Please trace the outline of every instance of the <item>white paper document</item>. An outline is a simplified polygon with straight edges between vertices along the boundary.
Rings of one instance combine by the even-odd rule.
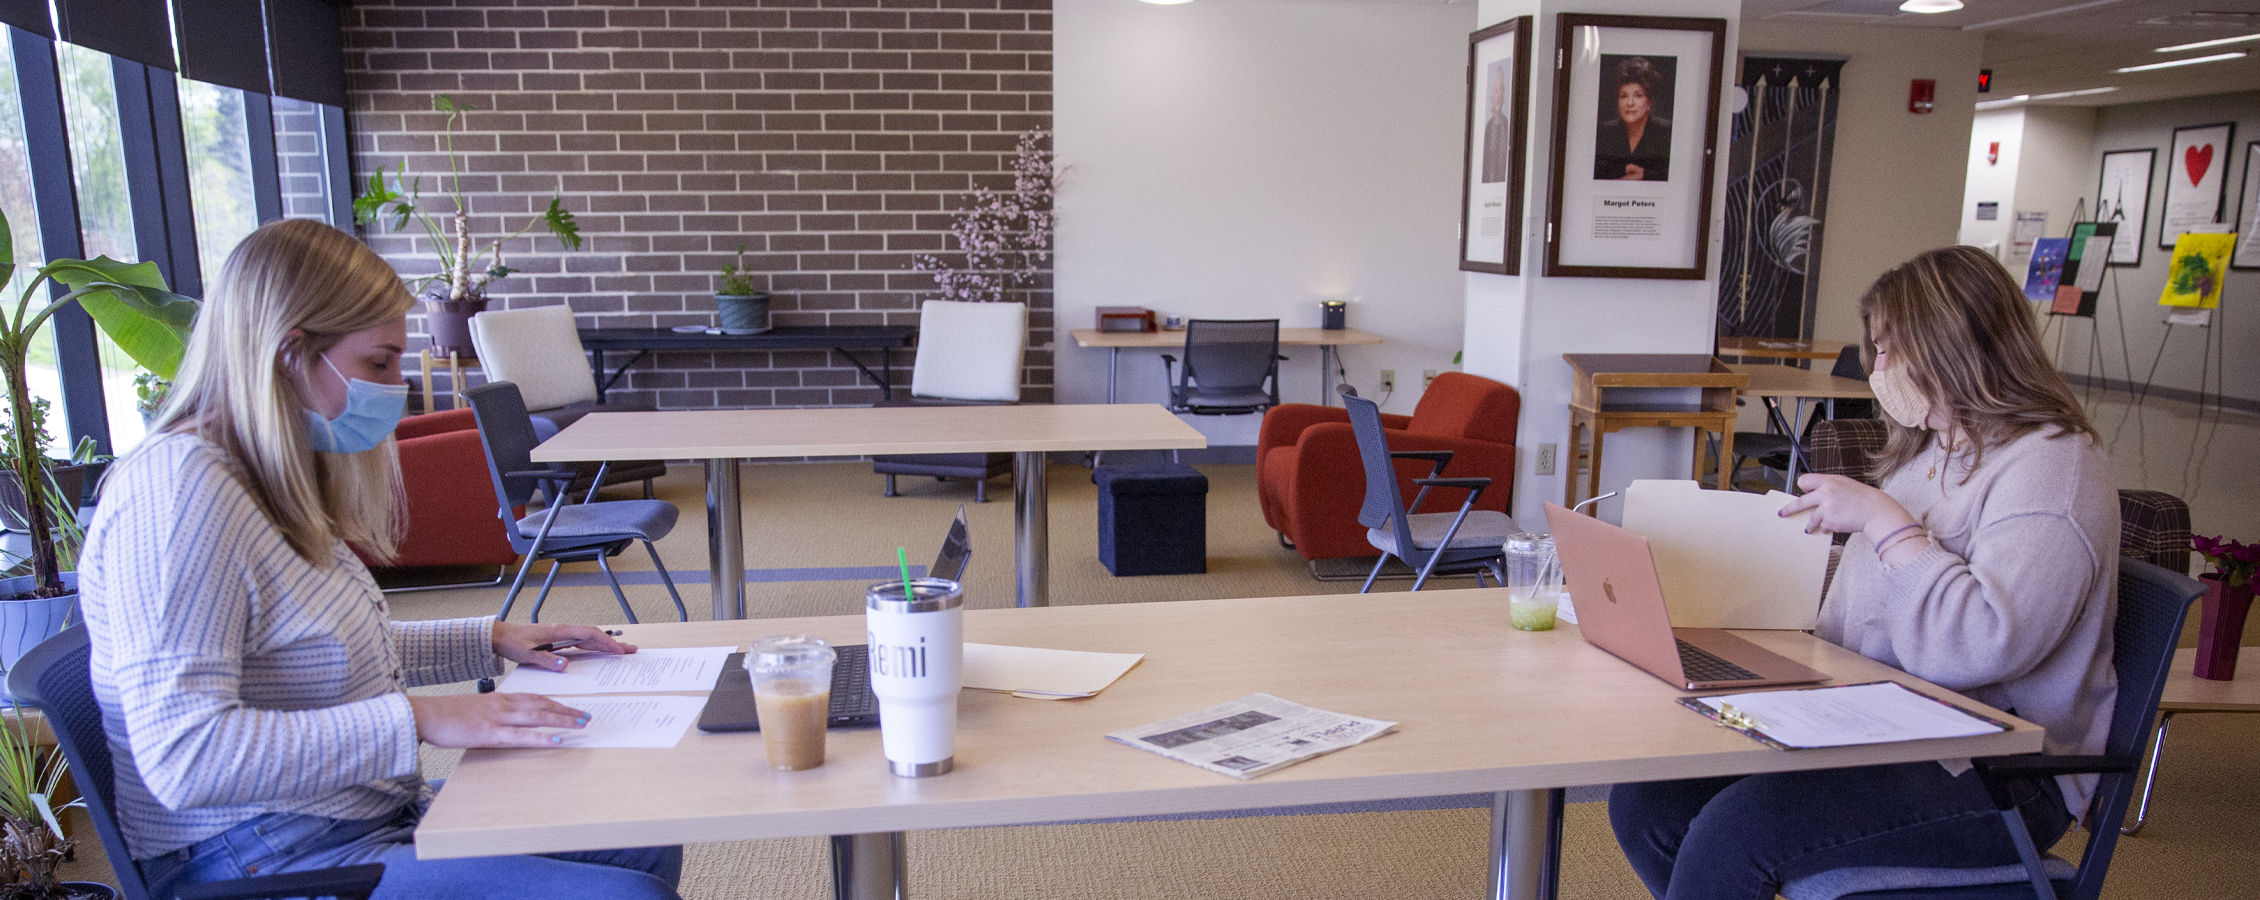
[[[526,666],[517,667],[499,686],[501,692],[532,693],[551,696],[619,693],[712,691],[727,656],[737,650],[734,646],[719,647],[642,649],[632,654],[568,654],[569,664],[564,672],[545,671]]]
[[[1375,738],[1394,730],[1397,723],[1342,714],[1300,705],[1268,694],[1256,693],[1213,707],[1147,725],[1107,734],[1105,738],[1216,772],[1244,780]]]
[[[1982,735],[2007,730],[2007,726],[1981,718],[1893,681],[1820,688],[1750,692],[1688,699],[1715,711],[1728,706],[1752,728],[1787,749],[1804,749]]]
[[[580,729],[541,729],[546,732],[564,736],[564,742],[555,746],[562,749],[615,748],[673,748],[697,719],[706,701],[704,696],[656,696],[608,697],[555,697],[555,701],[588,713],[590,722]]]
[[[1143,654],[1088,652],[974,643],[964,644],[963,687],[970,689],[1003,692],[1030,699],[1069,699],[1093,696],[1108,687],[1142,660]]]

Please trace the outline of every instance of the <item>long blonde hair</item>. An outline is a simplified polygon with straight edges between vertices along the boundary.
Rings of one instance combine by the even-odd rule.
[[[256,230],[232,251],[210,288],[167,403],[152,424],[152,431],[195,434],[223,449],[233,459],[249,492],[298,554],[316,567],[330,564],[333,538],[341,538],[376,559],[390,560],[406,525],[396,444],[390,437],[372,450],[351,454],[315,453],[307,442],[306,402],[290,372],[305,372],[318,356],[349,333],[385,324],[406,314],[414,301],[390,265],[351,235],[318,221],[299,219],[271,223]]]
[[[2065,378],[2047,358],[2019,286],[1993,257],[1972,247],[1958,246],[1928,251],[1882,275],[1859,301],[1865,360],[1872,371],[1878,339],[1887,343],[1895,364],[1970,443],[1967,476],[1982,462],[1983,452],[2050,425],[2068,434],[2096,435]],[[1928,427],[1905,427],[1891,420],[1888,443],[1874,461],[1876,477],[1887,475],[1913,460],[1938,436]]]

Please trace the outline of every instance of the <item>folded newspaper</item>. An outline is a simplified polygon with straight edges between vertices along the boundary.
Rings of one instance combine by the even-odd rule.
[[[1352,716],[1304,706],[1264,693],[1255,693],[1237,700],[1192,713],[1106,735],[1108,739],[1244,780],[1392,732],[1398,723]]]

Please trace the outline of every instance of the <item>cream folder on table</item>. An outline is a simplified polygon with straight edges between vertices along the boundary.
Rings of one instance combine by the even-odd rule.
[[[964,688],[1005,692],[1030,699],[1071,699],[1096,695],[1142,661],[1143,654],[1087,652],[973,643],[964,644],[963,684]]]
[[[1702,490],[1696,481],[1636,480],[1628,486],[1622,525],[1648,539],[1673,627],[1809,630],[1816,626],[1832,540],[1828,532],[1805,534],[1811,513],[1782,518],[1777,512],[1793,497],[1777,490],[1763,495],[1734,491]]]

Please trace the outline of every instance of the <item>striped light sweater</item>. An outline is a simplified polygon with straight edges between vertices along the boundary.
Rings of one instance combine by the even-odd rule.
[[[386,602],[363,564],[341,540],[331,547],[327,565],[316,567],[297,555],[264,515],[222,450],[192,435],[155,435],[110,471],[80,560],[82,602],[92,641],[92,677],[115,760],[118,815],[132,856],[144,860],[199,841],[262,814],[285,811],[354,820],[385,815],[417,799],[426,786],[418,774],[417,736],[404,687],[499,675],[500,663],[491,649],[492,618],[392,623]]]

